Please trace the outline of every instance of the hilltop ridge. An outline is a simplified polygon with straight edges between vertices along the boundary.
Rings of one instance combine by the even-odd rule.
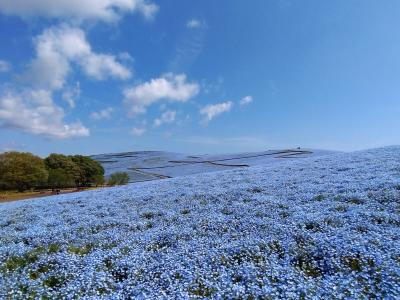
[[[239,168],[247,168],[253,166],[276,163],[282,160],[294,160],[337,153],[333,151],[302,149],[298,148],[296,149],[286,149],[270,150],[259,152],[251,152],[227,154],[212,154],[194,155],[168,152],[158,151],[143,151],[103,154],[90,156],[103,165],[107,176],[115,172],[126,172],[130,177],[130,183],[155,180],[208,172],[228,170]]]

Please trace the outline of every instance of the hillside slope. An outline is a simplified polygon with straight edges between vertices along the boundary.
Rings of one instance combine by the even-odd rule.
[[[115,172],[127,172],[131,183],[178,177],[183,176],[201,173],[236,169],[268,164],[279,163],[283,160],[300,160],[306,158],[331,154],[334,152],[323,150],[284,149],[280,150],[270,150],[257,152],[211,155],[191,155],[168,152],[156,151],[147,151],[116,153],[95,155],[91,157],[102,164],[105,170],[105,175],[107,176]]]
[[[203,174],[138,184],[122,187],[0,205],[0,298],[24,298],[45,295],[50,298],[75,297],[125,299],[131,297],[136,299],[173,298],[241,298],[253,299],[258,297],[287,299],[380,298],[394,299],[400,297],[400,146],[374,150],[309,158],[297,161],[285,161],[266,166]]]

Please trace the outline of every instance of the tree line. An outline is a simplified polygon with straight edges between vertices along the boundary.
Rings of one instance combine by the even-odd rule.
[[[15,189],[21,192],[33,188],[58,188],[87,187],[105,185],[104,169],[100,163],[87,156],[75,155],[51,154],[44,159],[27,152],[13,152],[0,153],[0,189],[7,190]],[[128,182],[129,178],[126,173],[114,173],[110,179],[110,185],[125,184]]]

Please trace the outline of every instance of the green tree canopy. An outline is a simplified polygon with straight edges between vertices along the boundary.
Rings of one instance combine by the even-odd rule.
[[[48,173],[45,167],[45,163],[41,158],[30,153],[8,152],[0,154],[0,184],[4,187],[21,191],[34,187],[38,187],[44,185],[47,181],[48,177]]]
[[[80,170],[80,174],[78,182],[79,186],[89,186],[93,184],[98,185],[100,181],[104,181],[104,169],[100,163],[96,161],[89,157],[80,155],[71,156],[72,161],[79,166]]]
[[[55,187],[65,187],[72,186],[76,185],[79,181],[81,177],[81,170],[78,164],[73,161],[71,157],[60,154],[53,153],[48,156],[45,160],[46,167],[49,171],[49,182],[50,186]],[[56,182],[58,182],[62,185],[59,186],[55,185]]]

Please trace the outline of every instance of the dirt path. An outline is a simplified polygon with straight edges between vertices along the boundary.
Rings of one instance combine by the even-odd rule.
[[[133,167],[129,169],[138,173],[154,177],[146,180],[136,181],[134,182],[139,182],[150,181],[160,179],[172,178],[173,177],[164,175],[148,171],[155,170],[166,169],[185,166],[189,165],[204,164],[208,164],[216,166],[230,167],[235,168],[246,168],[251,166],[245,163],[234,164],[224,163],[230,161],[243,159],[247,159],[268,156],[273,156],[277,159],[290,158],[299,157],[299,158],[303,157],[308,154],[312,154],[313,152],[305,150],[295,149],[287,149],[285,150],[275,151],[271,151],[267,153],[260,154],[254,155],[240,156],[227,158],[208,160],[174,160],[168,161],[172,165],[166,165],[151,167]],[[189,158],[200,159],[200,157],[193,156],[189,156]]]
[[[159,179],[164,179],[173,178],[170,176],[168,176],[155,173],[146,172],[141,170],[143,168],[128,168],[131,170],[141,174],[149,176],[153,176]],[[148,179],[150,180],[137,181],[135,182],[140,182],[151,181],[155,179]]]
[[[0,203],[14,202],[15,201],[26,200],[36,198],[48,197],[50,196],[66,194],[75,193],[83,191],[92,190],[90,189],[79,190],[75,189],[69,189],[65,190],[61,190],[60,194],[55,193],[50,190],[41,191],[35,192],[20,193],[2,194],[0,191]]]

